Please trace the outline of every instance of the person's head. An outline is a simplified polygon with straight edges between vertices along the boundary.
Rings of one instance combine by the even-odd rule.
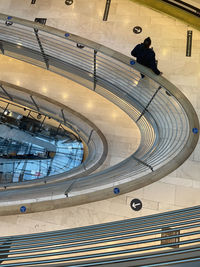
[[[149,36],[148,39],[147,37],[144,41],[144,44],[146,48],[149,48],[151,44],[151,40]]]

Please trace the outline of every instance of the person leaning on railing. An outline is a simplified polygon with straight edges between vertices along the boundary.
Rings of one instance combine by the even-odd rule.
[[[155,58],[155,53],[153,50],[153,48],[150,48],[151,42],[151,41],[150,37],[149,37],[145,39],[143,43],[136,45],[134,49],[131,51],[131,55],[135,57],[136,57],[138,63],[139,63],[147,67],[152,69],[153,72],[157,75],[162,75],[162,72],[159,71],[157,67],[157,62]],[[141,76],[143,78],[145,77],[142,73]]]

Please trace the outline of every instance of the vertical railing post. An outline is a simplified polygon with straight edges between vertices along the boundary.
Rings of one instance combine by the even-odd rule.
[[[4,55],[4,50],[3,45],[0,41],[0,49],[3,55]]]
[[[7,103],[7,104],[0,116],[0,120],[9,106],[9,103]]]
[[[94,131],[94,129],[92,129],[88,138],[87,144],[89,144],[90,141],[93,133]]]
[[[40,111],[39,107],[35,101],[32,95],[30,95],[30,97],[38,112],[39,111]]]
[[[61,126],[61,122],[57,128],[55,135],[55,137],[58,133]]]
[[[136,121],[137,123],[141,118],[146,112],[147,110],[148,112],[148,108],[151,103],[159,91],[162,87],[160,85],[154,94],[151,98],[147,105],[146,106],[143,110],[142,112]]]
[[[64,123],[66,123],[66,120],[63,109],[61,109],[61,112]]]
[[[40,125],[39,130],[40,131],[41,130],[43,125],[46,118],[46,115],[45,115]]]
[[[29,118],[30,114],[31,116],[31,111],[30,109],[26,117]]]
[[[12,96],[8,93],[2,85],[0,85],[0,87],[7,97],[12,101],[13,101],[13,100]]]
[[[35,35],[38,42],[38,44],[40,48],[41,53],[44,61],[46,65],[46,68],[49,69],[49,64],[48,59],[45,53],[44,52],[44,48],[43,50],[42,44],[39,37],[38,30],[39,29],[34,28]]]
[[[69,123],[67,121],[65,117],[64,111],[65,110],[61,109],[61,112],[64,124],[73,131],[76,132],[77,136],[78,134],[78,140],[81,140],[80,136],[78,132],[78,129],[76,129]],[[61,123],[60,126],[65,132],[66,130],[62,125]]]

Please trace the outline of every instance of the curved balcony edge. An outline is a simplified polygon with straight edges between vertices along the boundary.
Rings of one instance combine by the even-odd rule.
[[[87,48],[91,48],[93,52],[100,52],[99,64],[105,60],[104,56],[109,58],[108,64],[117,62],[123,66],[131,74],[135,71],[134,81],[137,85],[137,89],[142,89],[138,85],[138,79],[140,71],[148,77],[160,87],[168,91],[181,107],[180,112],[184,111],[186,115],[188,123],[188,132],[187,139],[184,146],[179,148],[179,154],[171,157],[169,161],[161,167],[158,163],[158,168],[152,171],[148,170],[150,166],[147,162],[143,171],[142,177],[132,176],[126,168],[124,177],[117,179],[116,175],[120,176],[120,168],[124,163],[124,168],[133,164],[133,155],[113,168],[103,172],[93,175],[77,179],[66,186],[66,191],[67,199],[63,193],[57,191],[53,192],[50,188],[47,197],[39,197],[35,200],[31,199],[32,204],[27,201],[21,201],[12,202],[13,207],[8,203],[1,207],[0,210],[3,214],[3,210],[7,205],[7,214],[18,213],[20,204],[27,203],[27,212],[33,212],[48,209],[52,209],[81,204],[104,199],[115,196],[112,190],[117,186],[120,190],[120,194],[132,191],[156,181],[160,179],[174,170],[179,166],[190,156],[198,141],[199,135],[192,132],[195,127],[199,132],[199,123],[197,115],[189,100],[184,96],[178,88],[161,76],[157,76],[149,69],[135,62],[134,65],[130,65],[130,58],[122,54],[104,46],[77,36],[69,33],[66,40],[76,43],[84,44]],[[102,82],[107,90],[103,74],[107,79],[110,77],[114,80],[114,86],[125,95],[122,97],[121,102],[126,101],[127,105],[133,105],[135,94],[131,95],[131,90],[134,87],[130,87],[129,100],[127,100],[127,92],[123,90],[123,86],[128,87],[133,80],[126,82],[126,78],[122,83],[117,80],[120,69],[116,69],[115,76],[107,76],[103,70],[99,67],[98,77],[89,76],[87,63],[85,69],[78,72],[82,73],[85,71],[84,75],[87,75],[86,79],[99,85],[99,80],[102,87]],[[16,18],[11,18],[12,22],[17,24],[36,29],[55,36],[61,38],[64,45],[66,39],[65,32],[54,28],[41,25]],[[111,180],[106,184],[102,184],[102,180],[98,178],[107,175]],[[157,114],[152,111],[148,113],[155,120]],[[142,103],[138,112],[142,114],[142,110],[145,106],[145,103]],[[1,20],[7,20],[7,15],[0,15]],[[163,114],[160,112],[158,122],[161,123]],[[118,98],[114,100],[122,108],[122,103],[117,102]],[[160,102],[158,102],[156,111],[158,111]],[[164,101],[163,94],[159,100]],[[163,140],[161,149],[165,148]],[[102,94],[101,90],[97,90],[98,94]],[[148,96],[152,96],[147,92],[144,93]],[[82,81],[86,76],[81,76]],[[175,130],[178,131],[178,123]],[[50,70],[57,72],[54,68]],[[62,75],[68,77],[64,72]],[[147,114],[143,116],[147,119]],[[48,56],[50,60],[53,57]],[[50,48],[46,45],[46,49]],[[103,69],[106,66],[102,65]],[[165,136],[161,138],[165,139]],[[51,199],[51,205],[49,202]]]
[[[97,169],[105,161],[108,151],[108,146],[106,138],[97,126],[87,118],[82,115],[76,111],[59,102],[55,100],[40,94],[34,91],[2,81],[0,81],[0,88],[4,89],[0,92],[0,96],[3,100],[7,99],[2,97],[7,97],[10,104],[14,103],[18,104],[17,108],[24,107],[29,108],[33,110],[37,107],[40,109],[35,112],[39,112],[39,113],[54,119],[59,123],[63,123],[66,127],[77,135],[78,139],[80,138],[85,145],[88,155],[86,155],[86,158],[83,163],[79,166],[67,172],[62,173],[39,179],[35,179],[35,180],[16,183],[6,183],[0,184],[0,190],[7,190],[23,188],[53,183],[64,180],[68,179],[72,179],[75,177],[79,177],[84,174],[87,175]],[[30,96],[35,98],[34,102],[27,102]],[[64,118],[62,114],[70,116],[70,122]],[[92,151],[94,154],[94,150],[97,150],[98,145],[98,153],[94,156],[91,157]],[[91,132],[93,132],[94,137],[91,137]],[[23,97],[21,98],[21,93],[23,93]],[[51,106],[52,110],[49,110]],[[34,103],[37,105],[35,107]]]

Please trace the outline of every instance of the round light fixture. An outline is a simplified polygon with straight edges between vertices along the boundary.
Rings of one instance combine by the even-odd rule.
[[[140,34],[142,32],[142,28],[140,26],[136,26],[133,28],[133,32],[136,34]]]
[[[73,4],[73,0],[66,0],[65,3],[66,5],[70,5]]]

